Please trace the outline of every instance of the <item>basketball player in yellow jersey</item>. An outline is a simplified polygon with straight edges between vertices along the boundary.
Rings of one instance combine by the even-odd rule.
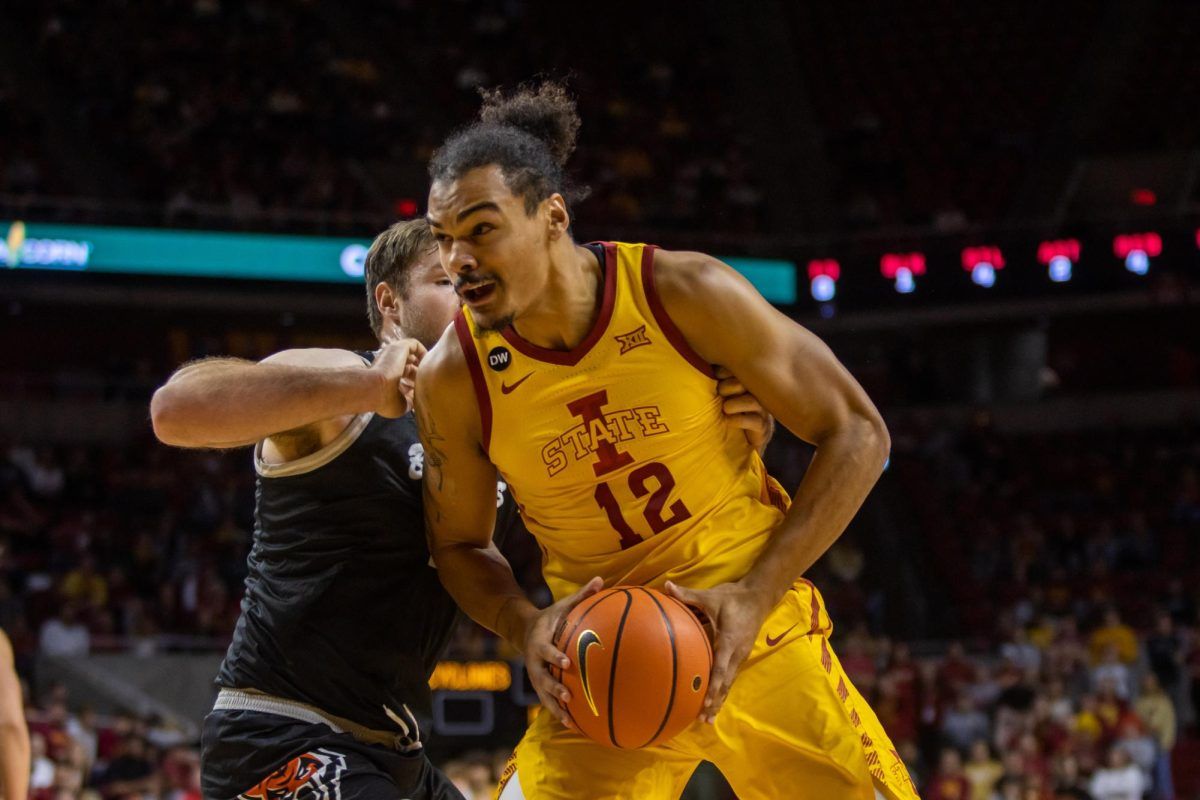
[[[433,158],[428,214],[442,260],[466,307],[420,367],[416,404],[426,454],[426,509],[435,561],[445,585],[466,613],[523,649],[532,681],[546,707],[518,746],[501,799],[677,798],[700,759],[713,761],[742,798],[909,799],[917,797],[908,774],[875,716],[844,674],[827,640],[832,627],[818,591],[801,577],[842,532],[881,472],[890,447],[886,428],[864,391],[819,340],[770,306],[733,270],[709,256],[616,242],[581,246],[572,241],[563,169],[580,121],[563,88],[548,84],[507,97],[488,95],[480,121],[452,136]],[[659,587],[704,610],[716,629],[714,671],[703,717],[666,745],[625,751],[592,742],[571,728],[561,704],[569,696],[547,669],[570,661],[552,645],[554,631],[572,605],[604,585],[633,583]],[[713,363],[728,368],[789,429],[818,448],[790,507],[745,437],[724,424]],[[541,612],[529,602],[490,540],[497,469],[508,483],[544,553],[544,574],[557,602]]]

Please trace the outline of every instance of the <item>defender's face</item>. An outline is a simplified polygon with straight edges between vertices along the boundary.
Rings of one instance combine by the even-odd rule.
[[[454,282],[455,290],[469,308],[480,327],[492,330],[504,329],[532,304],[545,287],[549,270],[548,233],[545,215],[536,211],[531,217],[526,213],[524,199],[508,190],[500,167],[492,165],[472,170],[457,180],[435,182],[430,191],[427,216],[438,247],[442,267]]]
[[[444,330],[452,321],[460,305],[459,297],[454,290],[452,282],[442,267],[438,250],[432,249],[412,266],[407,281],[407,290],[400,309],[400,321],[401,329],[430,349],[435,346]]]

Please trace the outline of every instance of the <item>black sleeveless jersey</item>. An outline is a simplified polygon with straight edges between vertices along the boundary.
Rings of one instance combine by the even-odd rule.
[[[439,581],[427,544],[422,502],[423,452],[412,413],[396,420],[368,414],[358,416],[341,436],[317,453],[280,466],[264,464],[256,447],[257,486],[254,534],[240,617],[216,681],[219,686],[252,689],[303,702],[377,730],[395,729],[384,706],[404,718],[404,705],[422,721],[429,718],[431,701],[428,679],[456,624],[458,609]],[[503,482],[498,485],[497,542],[519,523],[519,515]]]

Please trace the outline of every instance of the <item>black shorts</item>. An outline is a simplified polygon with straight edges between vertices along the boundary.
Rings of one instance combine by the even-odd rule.
[[[421,751],[404,754],[384,746],[361,743],[346,733],[336,733],[328,726],[255,711],[221,710],[210,713],[204,721],[201,751],[201,789],[205,800],[464,800],[463,796]]]

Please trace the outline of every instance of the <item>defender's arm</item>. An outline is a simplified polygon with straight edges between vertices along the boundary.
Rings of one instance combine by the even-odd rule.
[[[413,371],[425,351],[415,340],[404,340],[385,346],[370,368],[353,352],[334,349],[302,349],[279,352],[258,363],[234,358],[209,358],[182,366],[153,396],[150,408],[155,435],[164,443],[182,447],[227,448],[244,446],[277,436],[317,435],[326,440],[343,430],[354,415],[371,411],[400,417],[407,409]]]

